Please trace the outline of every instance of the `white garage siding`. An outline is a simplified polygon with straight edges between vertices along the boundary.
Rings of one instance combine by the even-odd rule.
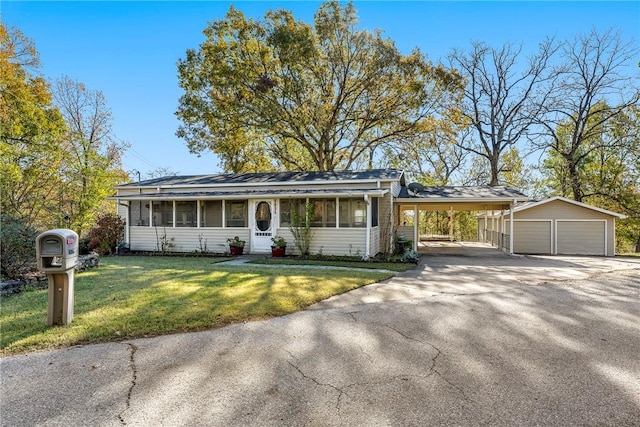
[[[557,230],[556,239],[557,254],[576,255],[606,255],[606,220],[557,220],[556,223]]]
[[[514,253],[527,254],[553,254],[552,239],[552,220],[514,220]],[[505,230],[509,230],[509,220],[505,220]]]

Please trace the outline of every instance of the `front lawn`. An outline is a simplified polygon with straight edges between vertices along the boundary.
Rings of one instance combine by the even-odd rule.
[[[285,267],[275,269],[249,265],[233,266],[217,265],[211,258],[146,257],[131,256],[103,258],[101,268],[76,274],[74,318],[70,325],[47,327],[47,290],[35,290],[3,298],[0,307],[0,354],[4,355],[90,343],[116,341],[131,338],[210,329],[237,322],[262,319],[294,312],[329,297],[390,277],[390,273],[371,271],[308,269]]]

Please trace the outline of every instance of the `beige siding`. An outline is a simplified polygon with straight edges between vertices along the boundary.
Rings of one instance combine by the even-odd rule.
[[[524,210],[523,211],[515,212],[517,219],[538,219],[542,218],[557,219],[604,219],[609,218],[609,215],[590,209],[568,203],[561,200],[557,200]]]
[[[317,254],[321,253],[325,255],[364,255],[366,252],[366,228],[313,228],[313,236],[311,241],[310,254]],[[281,228],[277,230],[277,234],[283,237],[287,240],[287,253],[300,255],[300,253],[295,246],[295,242],[293,236],[288,228]]]
[[[375,227],[371,229],[370,238],[370,256],[374,256],[381,252],[380,247],[380,227]]]
[[[564,254],[589,255],[606,255],[605,248],[606,222],[597,220],[595,221],[565,221],[556,221],[557,231],[557,254]]]
[[[540,220],[524,221],[514,220],[514,253],[523,254],[549,254],[553,253],[552,240],[552,221],[548,220]],[[508,219],[505,223],[505,227],[507,235],[510,225]],[[509,242],[505,242],[507,247]]]
[[[601,255],[611,256],[615,256],[615,218],[607,214],[560,200],[556,200],[521,211],[514,213],[514,218],[519,219],[550,219],[554,220],[555,227],[564,220],[602,220],[606,221],[606,238],[606,253],[600,248]],[[582,241],[586,251],[593,252],[595,245],[599,245],[602,241],[599,236],[594,234],[588,230],[582,231],[577,228],[574,227],[566,229],[565,233],[572,231],[576,233],[574,240]],[[574,250],[568,242],[569,237],[565,237],[565,241],[567,245],[564,250]],[[588,243],[584,240],[589,236],[594,236],[594,241]],[[559,247],[554,252],[559,253]],[[586,221],[580,224],[586,224]]]
[[[123,219],[124,221],[127,217],[128,209],[128,203],[118,202],[117,205],[117,215]]]
[[[182,227],[176,228],[166,227],[130,227],[130,240],[131,250],[140,251],[157,251],[159,246],[159,240],[166,234],[168,241],[173,247],[165,249],[168,251],[179,252],[189,252],[201,250],[199,237],[202,237],[202,245],[206,244],[208,252],[217,253],[223,253],[227,251],[227,239],[236,236],[247,241],[247,248],[250,244],[250,234],[248,229],[230,228],[190,228]]]
[[[391,192],[394,198],[398,196],[400,192],[402,187],[400,183],[398,182],[392,182],[391,185]]]
[[[120,195],[136,195],[140,193],[141,192],[139,189],[135,188],[120,188],[118,189],[117,190],[117,194]]]

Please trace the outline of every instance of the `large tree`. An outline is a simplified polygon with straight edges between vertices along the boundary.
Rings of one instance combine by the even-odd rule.
[[[59,79],[55,84],[54,101],[59,108],[67,125],[67,130],[61,143],[65,148],[66,158],[61,171],[65,178],[59,199],[59,210],[69,218],[69,223],[79,234],[88,229],[100,212],[100,208],[106,198],[112,191],[112,187],[126,178],[121,166],[121,154],[127,145],[116,141],[112,131],[112,116],[104,95],[99,91],[90,90],[83,84],[66,76]]]
[[[193,153],[211,150],[220,156],[226,170],[264,167],[255,159],[267,158],[273,168],[328,170],[348,168],[383,145],[401,140],[420,131],[425,121],[438,112],[439,102],[458,87],[459,81],[457,74],[428,62],[418,49],[407,55],[400,54],[394,43],[377,32],[358,30],[356,12],[352,4],[342,6],[337,2],[328,2],[319,7],[312,26],[295,19],[288,10],[269,11],[261,22],[248,19],[232,6],[224,19],[212,21],[204,31],[206,38],[198,50],[190,49],[178,65],[180,87],[184,90],[176,115],[183,121],[176,134],[184,139]]]
[[[588,34],[579,36],[563,45],[562,53],[564,58],[564,63],[557,82],[553,100],[545,106],[545,114],[539,122],[542,128],[542,134],[537,136],[535,140],[538,147],[552,152],[555,156],[554,162],[566,171],[565,180],[566,188],[570,190],[569,196],[578,201],[582,201],[586,194],[585,189],[586,180],[581,174],[584,169],[581,163],[586,163],[593,156],[611,149],[623,149],[629,140],[628,133],[634,131],[633,127],[618,127],[617,136],[606,130],[621,116],[637,105],[640,100],[640,80],[637,72],[627,72],[630,66],[639,53],[639,49],[631,43],[623,43],[618,33],[609,31],[602,34],[592,31]]]
[[[489,166],[489,176],[486,184],[497,186],[501,183],[501,156],[518,142],[525,139],[530,127],[537,122],[553,89],[549,83],[554,72],[549,63],[557,48],[550,38],[539,45],[537,53],[529,57],[526,64],[518,62],[522,56],[522,46],[508,43],[499,48],[493,48],[481,42],[474,42],[468,51],[453,49],[449,56],[451,66],[457,68],[465,78],[464,100],[461,105],[463,117],[470,123],[473,133],[458,142],[460,147],[485,159]]]
[[[602,116],[610,109],[603,105],[597,104],[594,108],[601,114],[592,115],[588,125],[591,129],[589,138],[583,141],[574,154],[574,158],[579,159],[574,170],[570,171],[561,150],[550,150],[542,165],[548,195],[560,195],[572,198],[574,177],[578,180],[583,202],[625,214],[628,218],[617,222],[617,236],[620,241],[618,246],[624,249],[634,249],[640,253],[640,108],[636,106],[618,114],[606,123],[596,127],[590,122],[602,122]],[[559,140],[557,144],[565,148],[570,145],[572,134],[572,121],[560,125],[556,133]]]
[[[57,107],[53,104],[49,84],[38,74],[39,62],[34,43],[15,28],[7,28],[0,23],[0,164],[1,204],[2,214],[12,217],[24,223],[37,228],[55,225],[56,202],[62,178],[60,171],[65,152],[59,143],[66,129],[64,121]]]

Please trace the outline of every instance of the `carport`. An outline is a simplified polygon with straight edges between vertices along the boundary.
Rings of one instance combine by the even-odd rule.
[[[397,234],[402,235],[413,242],[413,250],[420,251],[419,220],[421,211],[445,211],[449,213],[450,218],[454,218],[456,212],[463,211],[484,211],[484,227],[478,226],[478,240],[496,246],[501,249],[509,248],[509,253],[513,253],[513,209],[517,203],[529,200],[527,196],[515,190],[505,186],[452,186],[426,187],[416,184],[411,184],[407,187],[403,187],[394,201],[398,221],[397,228]],[[413,212],[413,225],[407,225],[401,222],[402,213],[407,211]],[[448,235],[438,237],[450,241],[454,240],[453,221],[450,221],[450,231]],[[507,228],[502,218],[505,212],[511,217]]]

